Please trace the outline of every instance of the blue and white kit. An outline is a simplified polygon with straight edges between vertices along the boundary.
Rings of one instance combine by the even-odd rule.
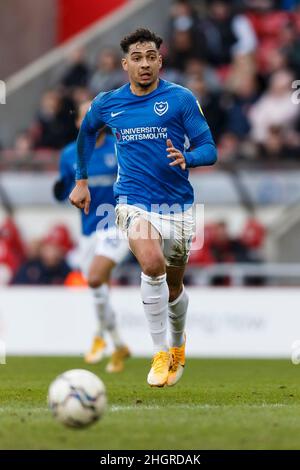
[[[117,173],[117,163],[115,153],[115,149],[114,138],[109,135],[105,135],[103,143],[94,149],[88,165],[89,177],[89,188],[91,195],[91,202],[89,214],[85,215],[81,210],[81,222],[82,236],[80,241],[81,261],[80,265],[84,274],[87,275],[90,264],[95,255],[102,255],[111,259],[116,263],[120,262],[128,255],[128,242],[124,238],[120,239],[115,223],[115,215],[114,211],[115,203],[115,199],[113,193],[113,185],[115,181]],[[77,146],[75,141],[64,148],[61,154],[59,173],[59,191],[56,191],[56,198],[62,201],[67,199],[75,184],[75,175],[77,163]]]
[[[132,93],[129,83],[116,90],[99,94],[94,100],[82,124],[77,141],[78,151],[76,179],[86,179],[89,174],[88,166],[95,144],[98,130],[105,125],[111,128],[116,140],[118,167],[118,175],[114,188],[114,194],[118,205],[116,211],[120,227],[128,231],[133,220],[132,210],[136,216],[148,218],[152,223],[152,217],[156,217],[153,224],[160,234],[164,243],[164,227],[168,221],[173,224],[175,216],[177,224],[182,220],[181,237],[176,228],[168,242],[168,251],[164,251],[167,263],[178,265],[186,262],[193,233],[193,224],[190,220],[190,213],[194,200],[193,189],[189,181],[189,168],[213,164],[216,160],[216,148],[209,128],[197,99],[188,89],[164,80],[160,79],[157,88],[149,94],[138,96]],[[170,160],[167,156],[166,145],[167,139],[171,139],[173,146],[182,152],[185,157],[187,169],[183,170],[178,166],[170,166]],[[164,221],[156,218],[163,215]]]

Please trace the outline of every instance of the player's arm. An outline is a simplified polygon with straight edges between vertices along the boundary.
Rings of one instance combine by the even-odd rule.
[[[53,190],[54,197],[59,201],[63,201],[66,200],[75,183],[75,174],[72,168],[68,163],[67,154],[66,150],[63,150],[61,154],[60,160],[59,171],[59,179],[54,183]]]
[[[102,121],[101,114],[100,96],[93,101],[93,102],[81,125],[77,141],[77,160],[76,181],[76,185],[69,197],[72,204],[81,209],[84,209],[86,216],[89,212],[89,208],[91,199],[88,187],[88,173],[87,169],[88,163],[93,153],[97,137],[98,131],[105,123]]]
[[[217,154],[216,147],[209,129],[208,129],[195,138],[191,139],[191,146],[194,150],[184,152],[185,161],[188,168],[192,168],[200,166],[206,166],[213,165],[217,160]]]
[[[180,165],[182,169],[211,165],[215,163],[217,159],[216,147],[209,128],[202,111],[199,103],[191,92],[186,92],[181,98],[182,120],[186,133],[194,150],[190,151],[180,152],[171,145],[171,141],[167,143],[169,156],[175,160],[169,165]]]

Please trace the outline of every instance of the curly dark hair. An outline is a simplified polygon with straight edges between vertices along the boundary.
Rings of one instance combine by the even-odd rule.
[[[162,38],[161,38],[154,33],[149,30],[145,28],[140,28],[128,35],[123,38],[120,43],[121,48],[124,53],[128,53],[130,45],[134,44],[138,42],[142,43],[147,42],[154,42],[158,50],[163,42]]]

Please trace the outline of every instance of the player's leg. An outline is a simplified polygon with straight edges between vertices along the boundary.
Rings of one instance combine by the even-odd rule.
[[[105,333],[110,325],[110,320],[111,316],[114,317],[114,312],[110,309],[109,300],[109,290],[108,283],[112,269],[114,268],[115,264],[112,260],[103,256],[99,256],[95,255],[91,263],[87,276],[87,281],[92,293],[94,307],[97,320],[97,330],[94,337],[91,349],[85,356],[85,361],[88,363],[97,363],[103,358],[106,347],[106,343],[104,339]],[[113,318],[111,322],[112,324],[114,322]]]
[[[161,387],[165,385],[167,381],[171,358],[169,352],[167,340],[167,324],[169,292],[166,280],[166,272],[165,261],[161,246],[161,242],[159,233],[148,221],[143,218],[137,218],[131,226],[128,235],[130,248],[140,264],[142,272],[141,277],[141,291],[143,306],[148,323],[153,343],[154,356],[153,357],[152,366],[147,378],[149,385]]]
[[[116,314],[110,302],[109,295],[109,286],[108,286],[112,271],[116,264],[113,260],[107,257],[96,254],[91,265],[88,278],[88,282],[93,291],[95,307],[98,320],[98,332],[96,338],[103,338],[105,332],[107,331],[111,336],[114,346],[114,352],[107,365],[106,370],[109,372],[120,372],[124,367],[124,360],[130,356],[130,353],[128,348],[121,337],[117,323]]]
[[[128,245],[127,240],[121,239],[115,227],[111,229],[99,232],[97,238],[97,244],[95,250],[95,256],[91,264],[88,276],[88,282],[94,293],[94,299],[98,322],[98,337],[103,338],[105,332],[107,331],[110,335],[114,345],[114,351],[106,367],[107,372],[119,372],[124,369],[124,360],[130,356],[129,350],[121,337],[117,323],[117,318],[114,310],[111,305],[108,286],[113,268],[125,258],[128,253]]]
[[[167,386],[175,385],[182,376],[185,364],[185,327],[188,304],[188,296],[183,285],[183,278],[185,269],[185,265],[183,266],[167,266],[167,280],[170,294],[169,299],[168,318],[170,338],[170,352],[172,355],[172,365],[168,377]]]
[[[93,339],[91,350],[85,355],[85,361],[89,363],[96,363],[100,361],[103,357],[106,346],[104,339],[104,329],[102,328],[102,324],[98,317],[98,294],[97,289],[92,287],[90,290],[92,295],[94,307],[96,314],[98,326],[97,331]],[[90,268],[94,258],[97,244],[97,236],[96,231],[88,236],[82,236],[80,243],[81,258],[80,267],[81,265],[81,270],[86,279],[88,279],[89,275]]]
[[[167,385],[175,385],[181,377],[183,373],[185,362],[185,327],[188,304],[188,297],[183,285],[183,279],[185,268],[188,258],[194,231],[194,222],[192,209],[188,209],[187,211],[175,214],[171,217],[169,221],[164,220],[162,224],[162,231],[164,238],[164,251],[167,267],[167,280],[170,293],[169,302],[168,319],[170,334],[170,352],[172,356],[172,363],[168,378]]]

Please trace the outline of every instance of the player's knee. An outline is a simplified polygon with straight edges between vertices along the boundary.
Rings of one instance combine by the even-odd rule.
[[[141,267],[144,274],[151,277],[156,277],[161,275],[165,273],[165,261],[163,257],[159,255],[153,255],[149,257],[148,258],[148,259],[143,262]]]
[[[98,288],[103,284],[101,277],[93,273],[90,273],[88,276],[88,283],[89,287],[93,289]]]

